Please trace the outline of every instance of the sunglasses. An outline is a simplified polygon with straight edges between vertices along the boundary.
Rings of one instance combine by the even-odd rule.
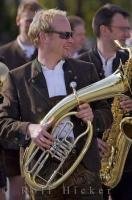
[[[66,39],[66,40],[72,37],[73,35],[73,33],[71,32],[64,32],[53,30],[49,31],[46,32],[48,33],[54,33],[58,34],[61,39]]]

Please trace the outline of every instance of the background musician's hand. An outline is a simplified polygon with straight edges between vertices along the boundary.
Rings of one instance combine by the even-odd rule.
[[[93,116],[94,118],[92,110],[89,104],[88,103],[84,103],[78,106],[78,114],[77,112],[76,117],[80,118],[81,119],[85,122],[87,122],[89,119],[92,123],[93,119]]]
[[[53,144],[53,136],[46,131],[46,128],[48,127],[43,126],[40,124],[29,124],[28,129],[28,136],[29,134],[31,138],[35,144],[41,148],[44,148],[49,149]]]
[[[109,149],[107,143],[102,140],[103,139],[97,138],[98,148],[99,148],[99,152],[101,159],[104,155],[105,157],[105,153],[106,155]]]
[[[132,98],[131,98],[128,96],[123,96],[122,98],[121,96],[120,102],[121,108],[122,108],[124,112],[128,112],[132,111]]]

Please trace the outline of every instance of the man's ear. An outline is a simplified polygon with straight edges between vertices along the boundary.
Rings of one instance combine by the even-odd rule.
[[[44,38],[44,33],[41,31],[39,34],[39,38],[42,39]]]
[[[39,33],[39,40],[42,41],[47,41],[47,37],[48,39],[47,34],[48,33],[46,33],[42,31]]]
[[[39,38],[40,43],[45,41],[46,37],[45,38],[45,33],[41,31],[38,35],[38,40]]]
[[[108,27],[104,25],[101,25],[100,27],[100,31],[101,35],[105,35],[108,31]]]
[[[19,26],[20,24],[20,16],[17,16],[16,19],[16,25]]]

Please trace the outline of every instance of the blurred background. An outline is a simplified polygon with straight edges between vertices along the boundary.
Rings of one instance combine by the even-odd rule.
[[[131,14],[132,12],[132,0],[108,0],[110,1],[104,0],[35,0],[38,1],[43,7],[48,8],[57,8],[68,11],[68,15],[77,15],[81,17],[85,20],[86,24],[86,27],[88,42],[92,42],[92,39],[94,42],[94,36],[92,32],[91,24],[92,18],[97,9],[102,5],[106,4],[107,3],[114,3],[119,5],[123,7],[127,11]],[[0,26],[0,45],[1,45],[10,41],[14,39],[16,36],[18,32],[15,20],[17,7],[21,0],[1,0],[0,3],[0,17],[1,21]],[[29,1],[31,0],[26,0]]]

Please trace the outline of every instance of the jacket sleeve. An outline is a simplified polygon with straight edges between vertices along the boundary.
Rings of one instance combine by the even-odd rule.
[[[0,138],[4,140],[4,139],[9,140],[17,140],[17,142],[21,142],[25,136],[29,122],[23,122],[21,121],[21,117],[19,101],[17,90],[14,83],[10,72],[9,73],[5,82],[4,83],[2,90],[2,94],[4,98],[3,101],[4,102],[0,104]]]

